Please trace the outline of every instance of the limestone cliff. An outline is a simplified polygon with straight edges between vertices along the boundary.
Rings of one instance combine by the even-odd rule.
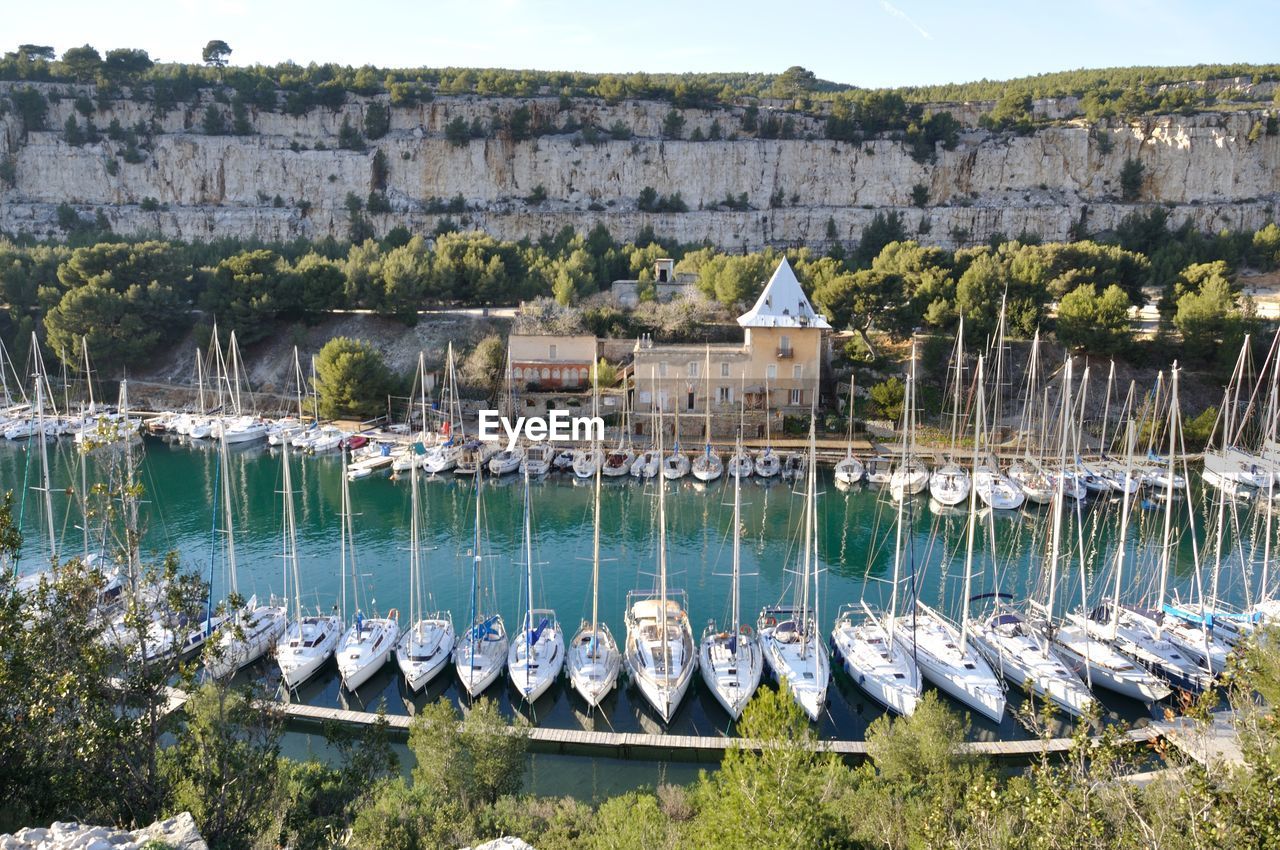
[[[568,226],[583,231],[601,222],[620,238],[631,238],[646,224],[662,237],[735,249],[787,245],[855,241],[877,211],[900,211],[909,234],[944,247],[984,241],[993,234],[1034,233],[1045,239],[1065,239],[1075,226],[1091,232],[1106,230],[1144,204],[1165,206],[1174,224],[1189,219],[1200,229],[1256,228],[1276,218],[1280,194],[1280,137],[1264,133],[1266,114],[1247,110],[1119,121],[1100,127],[1066,120],[1024,136],[966,128],[956,147],[920,161],[902,141],[882,139],[856,144],[825,140],[819,119],[792,115],[795,139],[756,139],[743,132],[744,110],[683,110],[685,141],[661,138],[669,103],[574,100],[567,108],[556,98],[441,97],[425,104],[391,109],[390,132],[361,151],[336,149],[343,119],[360,128],[372,99],[351,97],[340,110],[317,109],[298,117],[276,112],[250,112],[253,135],[209,136],[200,131],[206,107],[231,111],[209,97],[164,112],[131,100],[100,101],[90,117],[100,133],[115,119],[123,128],[146,124],[139,163],[126,162],[119,140],[70,145],[61,129],[76,114],[69,86],[47,111],[46,130],[28,130],[12,110],[0,118],[0,155],[12,166],[13,184],[0,183],[0,230],[57,236],[57,206],[70,203],[87,219],[101,211],[117,232],[199,239],[227,236],[266,239],[345,237],[351,222],[344,202],[350,192],[364,200],[375,187],[374,150],[382,149],[388,166],[384,193],[392,211],[366,215],[379,234],[398,224],[429,232],[441,217],[440,200],[461,196],[468,210],[452,217],[506,239],[538,236]],[[515,142],[503,132],[455,145],[443,133],[452,118],[502,125],[524,106],[534,127],[570,129]],[[1145,165],[1141,204],[1121,203],[1118,172],[1129,157]],[[637,200],[647,186],[664,196],[679,192],[688,213],[641,212]],[[721,202],[744,193],[751,208],[731,210]],[[928,187],[923,207],[911,204],[916,185]],[[603,128],[594,142],[582,138],[581,126]],[[547,200],[531,204],[523,200],[541,186]],[[607,131],[616,125],[632,137],[614,140]],[[963,104],[957,111],[971,121],[979,111]],[[687,140],[695,131],[718,140]]]

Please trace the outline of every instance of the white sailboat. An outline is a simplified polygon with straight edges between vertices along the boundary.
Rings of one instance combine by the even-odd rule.
[[[420,494],[418,469],[416,465],[410,469],[411,507],[409,572],[410,576],[410,593],[409,626],[403,633],[395,651],[397,663],[411,691],[416,692],[420,690],[443,670],[451,659],[455,642],[454,626],[449,612],[432,610],[428,605],[432,599],[430,593],[423,593],[423,566],[420,548]]]
[[[767,374],[764,386],[764,397],[765,445],[764,449],[757,453],[755,460],[755,474],[762,479],[769,479],[780,475],[782,466],[781,458],[774,452],[771,441],[770,402],[770,389]]]
[[[908,716],[913,713],[922,695],[922,678],[919,668],[905,643],[894,634],[897,628],[897,598],[904,552],[904,537],[909,531],[909,525],[904,515],[910,500],[900,499],[896,501],[895,541],[888,613],[873,611],[864,601],[843,606],[838,613],[832,633],[832,645],[849,676],[868,694],[879,703],[897,714]],[[903,461],[911,444],[904,440],[902,444]]]
[[[667,577],[665,483],[658,480],[658,587],[654,590],[628,592],[626,603],[626,634],[624,660],[629,674],[646,700],[666,723],[673,717],[687,691],[698,662],[684,591],[668,589]],[[659,428],[658,451],[662,455],[662,432]]]
[[[997,723],[1003,718],[1005,706],[1005,692],[998,678],[970,641],[969,614],[973,563],[967,558],[965,572],[960,625],[956,627],[937,611],[916,598],[911,612],[900,618],[896,626],[923,676],[937,687],[971,709]],[[972,523],[976,508],[976,485],[970,493]],[[912,382],[908,384],[907,399],[913,403]],[[909,405],[906,414],[912,425],[914,416]],[[978,370],[981,375],[982,361],[980,357]]]
[[[851,373],[848,401],[848,420],[846,440],[846,455],[834,467],[834,480],[837,487],[844,490],[860,482],[864,476],[865,470],[861,461],[854,457],[852,449],[852,440],[855,404],[854,378]]]
[[[288,620],[286,607],[272,600],[270,604],[259,605],[255,594],[244,606],[235,611],[219,631],[215,645],[205,660],[205,670],[214,678],[225,678],[259,659],[272,650],[285,630]],[[219,438],[220,446],[219,459],[223,481],[223,504],[228,526],[225,530],[228,556],[229,598],[238,598],[238,579],[234,548],[233,516],[228,456],[228,436],[225,430]]]
[[[520,469],[525,457],[525,447],[518,445],[514,445],[508,448],[503,448],[492,455],[488,461],[488,472],[497,476],[513,473]],[[508,351],[506,364],[505,387],[504,396],[500,404],[500,409],[510,422],[516,421],[517,404],[513,379],[510,351]]]
[[[542,696],[561,674],[565,659],[565,650],[562,630],[554,610],[534,607],[533,551],[529,477],[526,473],[524,483],[525,612],[521,630],[512,642],[508,651],[507,668],[513,684],[525,702],[532,703]]]
[[[297,549],[296,524],[288,441],[279,443],[282,450],[283,512],[284,533],[283,537],[286,566],[292,581],[292,618],[276,647],[276,659],[285,687],[291,691],[309,679],[333,656],[342,633],[342,612],[327,615],[307,614],[302,604],[300,571]]]
[[[700,645],[700,668],[704,682],[723,708],[736,720],[757,690],[763,670],[763,653],[757,637],[751,627],[743,624],[741,618],[740,593],[741,566],[740,545],[742,533],[741,512],[741,476],[734,476],[734,506],[731,531],[733,568],[728,629],[719,629],[714,620],[710,621],[704,631]],[[742,441],[739,432],[736,449],[741,453]]]
[[[706,400],[704,446],[703,452],[696,457],[692,464],[692,472],[697,481],[708,482],[718,479],[723,473],[723,462],[719,455],[712,450],[711,439],[711,393],[709,345],[706,350],[705,365],[704,369],[705,377]]]
[[[739,401],[740,417],[737,446],[727,465],[728,474],[736,478],[749,478],[754,473],[754,460],[751,455],[742,445],[742,437],[745,432],[745,371],[742,376]]]
[[[615,640],[608,627],[599,617],[600,541],[601,475],[596,474],[593,510],[592,598],[591,619],[583,621],[570,644],[567,659],[568,672],[571,684],[592,709],[615,687],[621,666],[621,655]]]
[[[691,464],[688,456],[680,450],[680,432],[679,403],[677,400],[674,411],[673,438],[673,445],[671,454],[664,454],[659,448],[659,455],[662,459],[661,464],[662,477],[667,480],[678,480],[689,474]],[[659,414],[659,422],[661,428],[662,412],[660,407]]]
[[[806,493],[801,540],[799,581],[795,584],[795,595],[791,605],[765,608],[759,618],[758,629],[766,661],[775,680],[785,685],[807,716],[814,721],[818,720],[825,705],[830,676],[830,665],[827,650],[818,627],[820,604],[819,563],[817,545],[816,475],[808,475],[806,482]],[[811,412],[809,443],[809,466],[813,467],[816,456],[816,424]]]
[[[459,636],[454,654],[454,662],[458,676],[467,694],[474,698],[496,681],[506,663],[509,640],[501,614],[496,612],[496,606],[490,607],[482,566],[484,561],[482,530],[484,520],[483,507],[483,476],[475,476],[475,515],[472,560],[472,579],[470,608],[467,629]]]
[[[624,373],[622,391],[622,409],[619,433],[619,440],[617,446],[606,454],[603,463],[603,474],[607,477],[622,477],[630,474],[636,458],[632,445],[632,435],[630,411],[630,395],[629,380]]]
[[[398,642],[399,634],[398,611],[392,608],[386,617],[365,617],[360,605],[360,578],[355,551],[352,513],[346,453],[344,449],[342,468],[342,502],[343,568],[349,568],[352,591],[352,600],[355,613],[353,622],[339,643],[336,653],[337,664],[343,685],[353,693],[384,666]]]
[[[440,474],[455,469],[462,454],[466,439],[456,387],[455,361],[451,341],[447,348],[445,371],[440,403],[441,420],[439,426],[437,443],[428,448],[422,460],[422,468],[429,474]]]
[[[968,498],[971,485],[968,471],[955,461],[960,419],[962,415],[961,398],[964,365],[963,342],[963,317],[961,317],[953,359],[953,375],[950,379],[953,387],[951,440],[949,452],[943,457],[943,461],[933,472],[929,480],[929,489],[932,499],[944,506],[958,506]]]
[[[1073,716],[1083,716],[1093,704],[1093,697],[1088,688],[1055,652],[1051,643],[1043,632],[1029,623],[1011,606],[1003,604],[1004,593],[987,594],[996,601],[992,610],[971,625],[971,635],[976,647],[996,671],[1010,684],[1029,690],[1041,699],[1049,701]],[[975,492],[970,497],[967,531],[966,576],[971,575],[979,511]],[[980,401],[976,408],[974,466],[979,464],[979,447],[984,427],[984,404]],[[1050,586],[1056,585],[1056,552],[1052,559]],[[978,383],[981,388],[983,363],[980,357],[978,367]],[[1064,433],[1062,443],[1062,456],[1066,456],[1066,438]],[[986,522],[991,523],[994,517],[987,511]]]
[[[911,427],[903,432],[902,439],[912,444],[911,449],[903,453],[903,459],[894,468],[889,477],[890,493],[894,499],[900,499],[918,494],[924,491],[929,483],[929,474],[926,466],[914,453],[915,430],[914,425],[914,416],[916,373],[916,346],[913,339],[906,387],[904,394],[904,420],[912,423]]]

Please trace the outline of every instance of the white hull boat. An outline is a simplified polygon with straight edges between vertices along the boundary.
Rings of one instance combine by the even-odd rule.
[[[922,695],[922,677],[905,644],[896,638],[890,642],[885,620],[870,613],[863,622],[857,624],[853,606],[846,606],[838,616],[832,635],[832,645],[846,672],[860,688],[880,704],[899,715],[910,716],[914,711]]]
[[[341,619],[335,615],[329,616],[305,616],[289,624],[277,645],[276,658],[286,689],[295,689],[312,677],[334,654],[342,634]]]
[[[397,663],[411,692],[418,692],[439,674],[446,667],[453,656],[455,637],[452,621],[447,613],[437,613],[420,620],[404,632],[395,651]]]
[[[533,702],[540,698],[561,675],[565,659],[565,651],[562,630],[554,612],[548,609],[533,609],[526,618],[524,627],[511,643],[508,652],[507,666],[511,681],[525,702]]]
[[[358,613],[355,622],[342,639],[336,652],[337,662],[342,683],[349,691],[354,692],[385,666],[398,641],[399,631],[397,612],[393,609],[387,618],[366,618]]]
[[[959,630],[926,605],[917,602],[917,612],[900,617],[895,624],[895,634],[900,635],[917,662],[923,676],[937,687],[967,707],[996,723],[1003,719],[1006,700],[1004,688],[995,673],[972,645],[963,648]]]

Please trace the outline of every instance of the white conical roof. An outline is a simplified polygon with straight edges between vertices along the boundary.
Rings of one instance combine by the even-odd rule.
[[[830,329],[830,325],[823,316],[815,311],[805,294],[788,261],[783,258],[753,307],[749,311],[738,318],[738,324],[743,327],[815,328]]]

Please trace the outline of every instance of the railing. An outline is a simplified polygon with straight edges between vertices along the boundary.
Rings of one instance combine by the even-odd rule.
[[[789,347],[781,347],[777,349],[777,357],[781,359],[790,359],[794,357],[794,350]]]

